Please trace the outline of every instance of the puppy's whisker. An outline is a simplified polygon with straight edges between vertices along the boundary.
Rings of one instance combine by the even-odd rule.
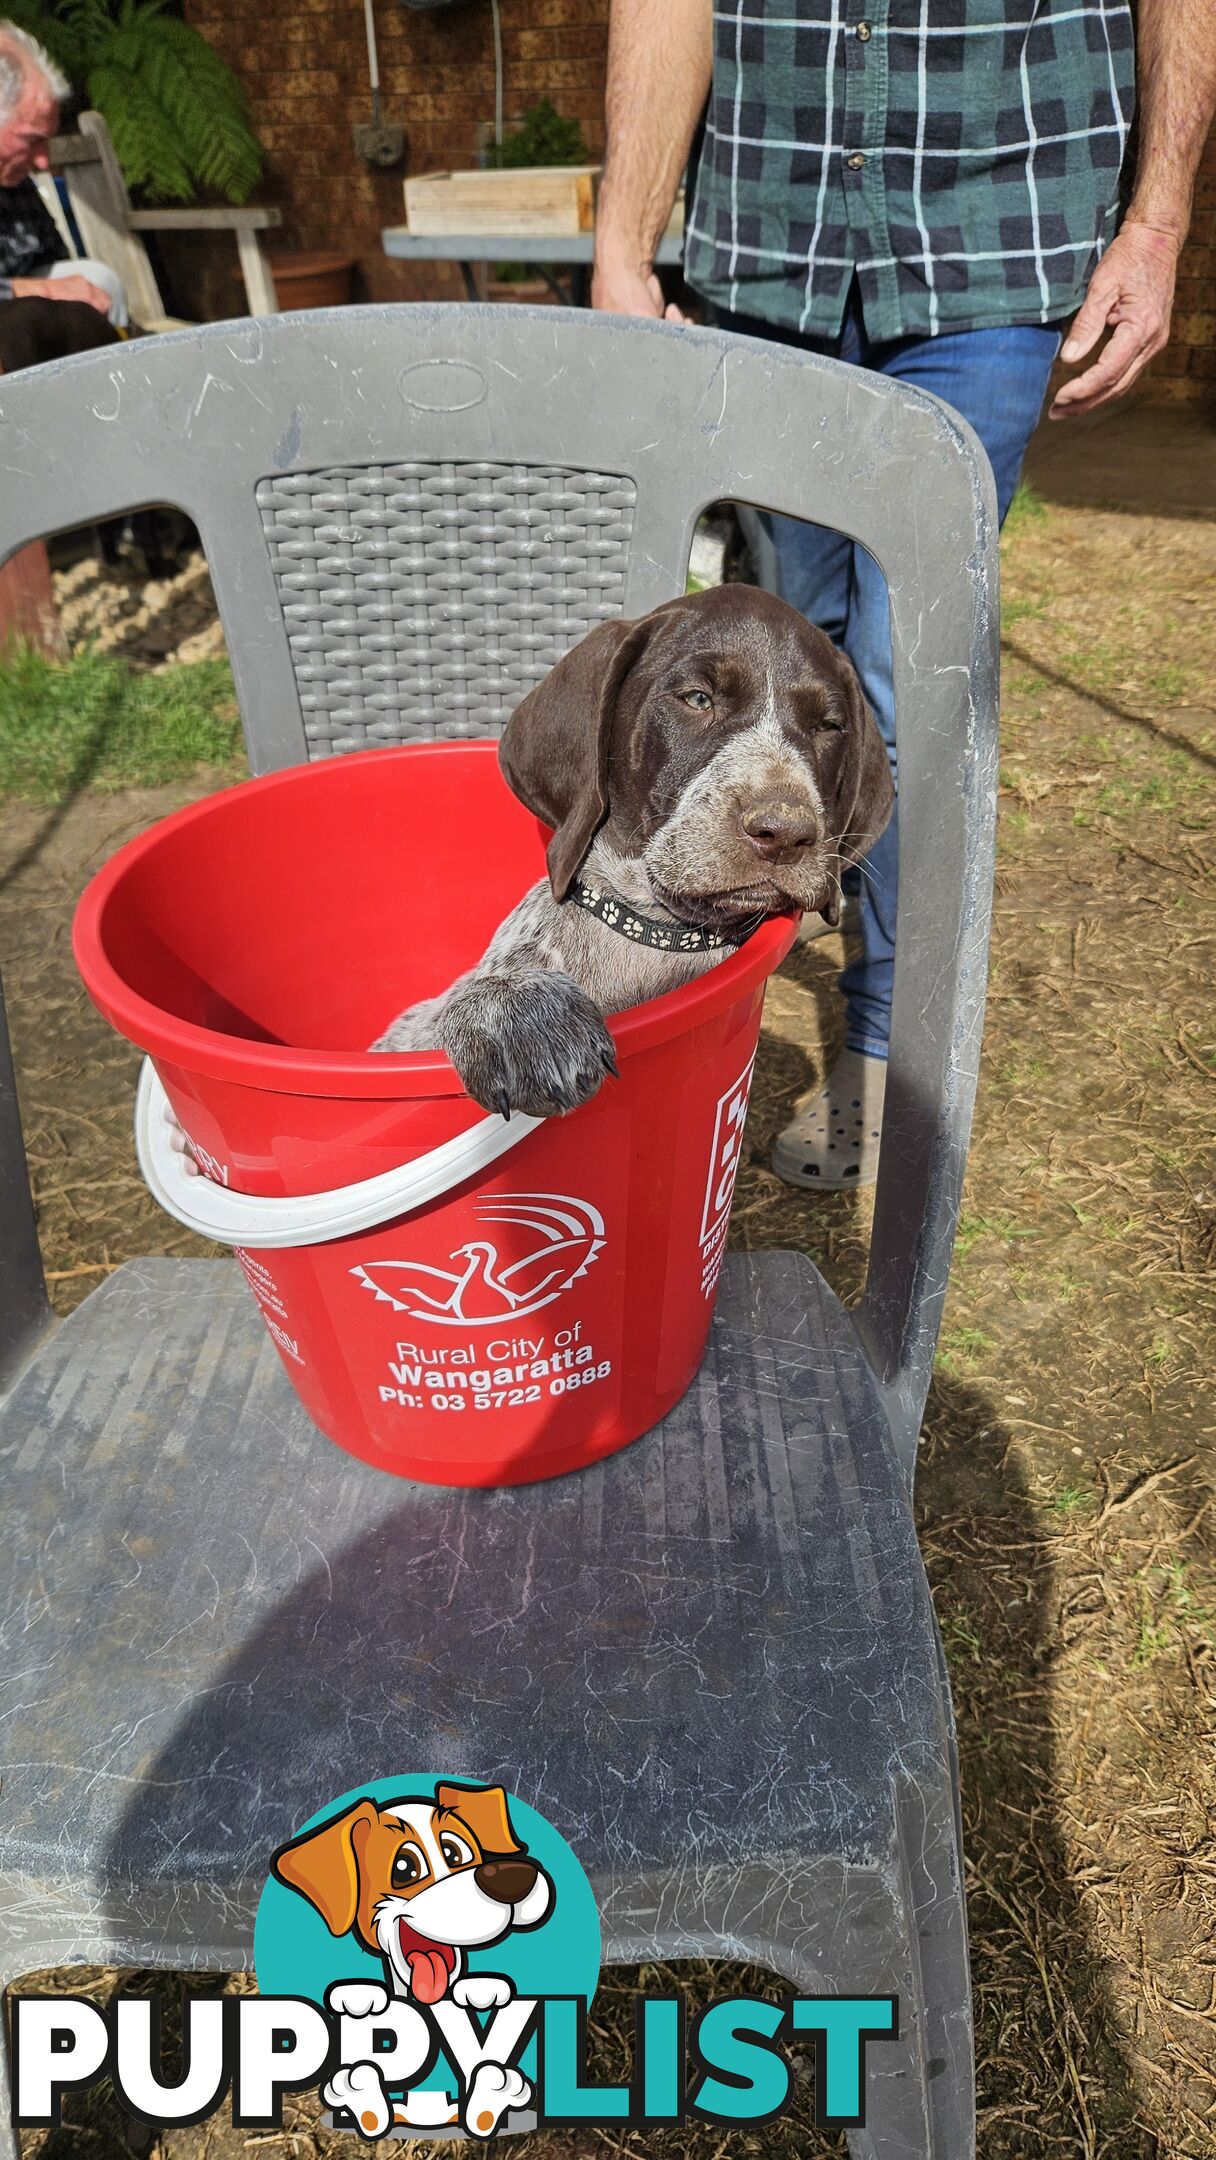
[[[843,888],[839,877],[834,872],[828,871],[829,889],[826,899],[826,904],[830,904],[832,898],[836,900],[838,914],[843,911],[844,899]],[[821,902],[817,912],[825,912],[825,902]]]
[[[867,880],[873,889],[877,890],[879,881],[870,867],[866,858],[841,853],[840,860],[842,868],[856,870],[861,878]]]

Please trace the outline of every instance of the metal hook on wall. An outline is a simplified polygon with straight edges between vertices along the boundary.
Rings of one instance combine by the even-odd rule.
[[[353,140],[357,155],[370,165],[380,169],[389,169],[403,162],[406,152],[406,136],[404,128],[398,123],[384,120],[382,116],[377,47],[373,0],[364,0],[364,6],[372,112],[371,122],[356,123],[353,129]]]

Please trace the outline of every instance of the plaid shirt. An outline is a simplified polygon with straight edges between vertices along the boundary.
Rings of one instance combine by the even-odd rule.
[[[690,284],[715,305],[826,339],[838,334],[855,273],[868,334],[875,341],[1001,324],[1052,322],[1072,314],[1116,225],[1119,174],[1134,102],[1134,50],[1130,0],[715,0],[713,81],[687,227],[685,269]]]

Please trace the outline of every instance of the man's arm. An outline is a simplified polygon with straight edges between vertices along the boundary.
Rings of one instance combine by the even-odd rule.
[[[56,279],[35,277],[15,277],[7,281],[8,291],[3,297],[20,298],[38,297],[60,302],[73,301],[90,305],[103,315],[108,315],[111,303],[109,294],[83,276],[75,274]]]
[[[1137,66],[1139,149],[1134,193],[1121,229],[1100,262],[1061,353],[1067,363],[1084,360],[1109,325],[1114,331],[1095,364],[1061,388],[1050,410],[1052,419],[1083,413],[1125,393],[1167,341],[1178,257],[1188,230],[1195,175],[1216,107],[1216,0],[1139,0]]]
[[[665,313],[661,289],[653,268],[654,253],[672,210],[696,126],[708,93],[712,71],[712,0],[611,0],[607,83],[605,168],[597,209],[593,305],[611,312],[655,316]],[[677,309],[666,309],[669,319],[682,320]]]

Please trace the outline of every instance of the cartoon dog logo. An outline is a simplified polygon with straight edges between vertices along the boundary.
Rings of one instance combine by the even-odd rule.
[[[460,2008],[496,2010],[511,1999],[514,1989],[506,1975],[465,1973],[466,1952],[495,1945],[513,1931],[539,1927],[553,1907],[553,1883],[512,1830],[505,1790],[440,1783],[433,1798],[407,1795],[380,1805],[364,1797],[340,1815],[288,1842],[273,1855],[273,1875],[316,1907],[333,1936],[349,1935],[383,1960],[387,1987],[365,1982],[341,1983],[328,1991],[329,2006],[339,2015],[373,2019],[384,2012],[392,1996],[431,2006],[449,1996]],[[331,2107],[350,2109],[360,2135],[371,2141],[396,2125],[422,2131],[461,2122],[467,2134],[486,2138],[508,2110],[525,2107],[533,2095],[529,2081],[513,2066],[484,2061],[474,2074],[461,2111],[447,2094],[423,2089],[390,2101],[369,2047],[369,2060],[337,2070],[322,2094]]]

